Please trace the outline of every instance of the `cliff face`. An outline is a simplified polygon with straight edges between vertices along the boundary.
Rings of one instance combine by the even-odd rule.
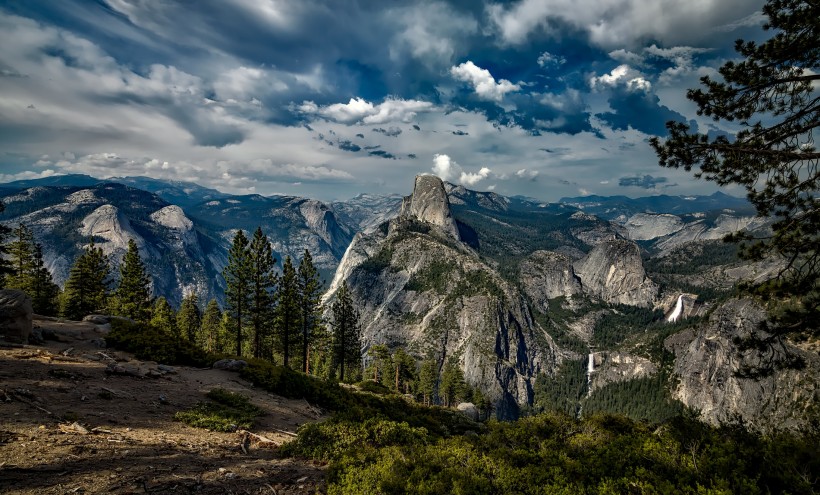
[[[536,251],[522,261],[519,268],[519,278],[523,289],[537,307],[545,313],[549,311],[547,300],[563,296],[571,296],[582,292],[581,282],[574,272],[571,259],[563,254],[547,251]]]
[[[621,239],[612,239],[598,244],[588,255],[574,264],[574,268],[586,292],[599,298],[608,303],[648,307],[652,304],[658,293],[658,286],[648,278],[642,264],[639,248],[635,243]]]
[[[329,300],[345,280],[360,310],[364,345],[385,344],[391,347],[403,347],[419,358],[434,356],[441,367],[447,359],[457,358],[468,384],[478,388],[495,403],[497,414],[502,417],[515,417],[519,406],[531,402],[535,374],[553,371],[558,361],[557,350],[549,335],[532,321],[526,302],[520,293],[479,258],[477,254],[459,241],[440,179],[430,176],[422,176],[417,179],[413,195],[406,199],[400,217],[369,234],[358,234],[343,258],[325,299]]]
[[[410,218],[436,226],[455,239],[460,240],[458,229],[455,221],[452,216],[448,196],[441,178],[431,175],[420,175],[415,178],[413,194],[403,199],[399,217]]]
[[[811,414],[818,415],[820,360],[815,353],[806,352],[767,332],[765,310],[753,301],[748,299],[734,299],[723,304],[714,311],[706,323],[671,336],[664,342],[667,348],[675,353],[674,371],[679,377],[679,383],[674,393],[675,397],[689,407],[699,411],[702,419],[713,424],[741,421],[764,430],[775,429],[798,429],[807,425]]]

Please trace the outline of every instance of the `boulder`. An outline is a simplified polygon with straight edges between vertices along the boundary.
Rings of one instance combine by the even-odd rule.
[[[24,344],[28,343],[29,337],[32,332],[32,317],[33,313],[31,300],[24,292],[16,290],[6,289],[0,291],[0,333],[6,341]]]
[[[83,317],[83,321],[91,323],[97,325],[104,325],[110,323],[110,317],[106,315],[93,314]]]
[[[474,421],[478,421],[479,417],[479,412],[477,408],[473,403],[468,402],[464,402],[458,404],[456,408],[461,413],[470,419]]]
[[[212,367],[215,369],[221,369],[231,371],[240,371],[247,367],[248,363],[244,360],[222,359],[214,363]]]

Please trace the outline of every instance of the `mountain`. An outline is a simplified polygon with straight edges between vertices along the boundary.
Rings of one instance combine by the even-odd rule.
[[[15,181],[0,185],[3,190],[19,190],[37,187],[65,186],[70,187],[89,187],[104,183],[120,183],[155,194],[169,203],[178,205],[184,208],[208,200],[230,196],[214,189],[206,188],[191,182],[176,181],[155,179],[147,177],[114,177],[106,179],[100,179],[82,174],[69,174],[67,175],[57,175],[38,179],[22,180]]]
[[[731,210],[735,214],[751,216],[755,215],[755,208],[744,198],[739,198],[720,192],[707,196],[702,195],[682,196],[656,195],[637,198],[631,198],[624,196],[599,196],[595,195],[576,197],[567,197],[559,199],[559,203],[576,207],[588,213],[607,220],[624,219],[638,213],[651,213],[660,214],[664,213],[680,215],[720,210]]]
[[[330,205],[342,222],[353,227],[358,231],[368,231],[397,215],[401,206],[402,196],[397,194],[391,195],[384,195],[360,194],[348,200],[332,202]]]
[[[269,238],[280,267],[285,256],[289,256],[299,263],[306,248],[311,253],[315,265],[325,279],[331,277],[355,233],[351,228],[338,220],[333,209],[320,201],[291,196],[279,196],[243,195],[211,200],[196,205],[188,209],[192,218],[226,242],[230,241],[236,229],[242,229],[252,233],[259,225]]]
[[[170,204],[155,194],[116,183],[103,183],[86,187],[76,186],[32,187],[1,198],[6,207],[4,222],[9,225],[23,223],[33,230],[35,239],[43,245],[45,263],[59,285],[64,284],[74,260],[92,237],[110,258],[113,266],[117,266],[126,252],[128,240],[134,238],[151,277],[154,294],[166,296],[173,304],[179,304],[184,294],[192,291],[204,298],[221,297],[218,273],[221,268],[213,261],[225,258],[223,246],[205,230],[199,229],[180,207]],[[115,280],[119,273],[113,269],[112,275]]]

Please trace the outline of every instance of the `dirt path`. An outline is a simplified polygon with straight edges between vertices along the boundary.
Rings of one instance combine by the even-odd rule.
[[[105,329],[89,323],[42,321],[34,322],[54,331],[59,341],[49,341],[44,346],[0,347],[0,494],[120,493],[277,494],[323,492],[323,467],[307,462],[276,458],[276,446],[289,441],[300,424],[321,419],[321,412],[303,400],[288,400],[255,388],[229,371],[182,367],[164,368],[155,363],[138,361],[128,354],[95,347],[93,341],[104,335]],[[251,431],[275,442],[271,446],[257,442],[243,443],[241,434],[210,432],[173,421],[173,414],[205,400],[205,394],[215,387],[246,395],[265,412]],[[128,371],[155,377],[122,376],[105,373],[111,357]]]

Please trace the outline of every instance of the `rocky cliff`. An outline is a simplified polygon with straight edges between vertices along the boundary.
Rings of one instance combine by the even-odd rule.
[[[674,371],[680,380],[673,395],[687,406],[698,411],[702,419],[713,424],[741,422],[762,429],[798,429],[808,426],[811,417],[820,414],[820,383],[820,360],[816,353],[807,352],[768,332],[765,310],[751,299],[733,299],[716,308],[707,321],[697,327],[685,330],[666,339],[665,346],[675,354]]]
[[[658,293],[658,286],[651,280],[647,276],[642,263],[639,247],[635,243],[621,239],[612,239],[600,243],[585,257],[574,264],[575,272],[578,276],[585,291],[590,294],[599,298],[608,303],[641,306],[651,306]]]
[[[459,241],[442,182],[434,176],[420,176],[416,181],[414,193],[406,199],[400,216],[370,234],[358,234],[344,256],[325,300],[330,300],[342,281],[346,281],[361,312],[364,348],[377,344],[386,344],[391,347],[403,347],[419,358],[431,356],[437,359],[440,366],[451,357],[458,361],[469,384],[478,388],[495,403],[497,414],[502,417],[515,417],[519,406],[532,401],[532,384],[537,373],[552,372],[559,359],[556,347],[549,335],[532,320],[526,302],[520,293],[468,247]]]

